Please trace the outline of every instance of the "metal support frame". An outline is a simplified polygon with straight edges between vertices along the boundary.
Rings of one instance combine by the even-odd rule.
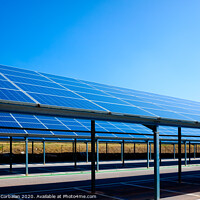
[[[88,164],[88,142],[86,142],[86,161]]]
[[[97,167],[97,171],[99,171],[99,140],[97,138],[96,143],[96,147],[97,159],[96,163]]]
[[[160,198],[160,180],[159,163],[159,135],[158,128],[156,125],[153,129],[154,137],[154,198],[155,200],[159,200]]]
[[[123,162],[123,141],[121,144],[121,162]]]
[[[198,147],[197,149],[198,145],[197,143],[196,145],[196,155],[197,157],[198,149]]]
[[[106,155],[108,152],[108,143],[106,141]]]
[[[187,166],[187,142],[185,140],[185,145],[184,143],[185,149],[185,166]]]
[[[12,149],[12,137],[10,137],[10,172],[12,172],[12,156],[13,158]]]
[[[189,164],[191,164],[191,144],[189,140]]]
[[[162,149],[161,142],[160,140],[160,166],[161,164],[161,156],[162,150],[161,152]]]
[[[196,157],[196,151],[195,147],[196,145],[194,143],[194,160]]]
[[[150,146],[149,158],[151,161],[152,157],[151,148],[151,143],[149,144]]]
[[[74,166],[76,169],[77,165],[77,140],[75,137],[74,142]]]
[[[198,150],[198,144],[196,144],[196,156],[197,158]]]
[[[123,142],[121,144],[121,156],[122,164],[124,167],[125,163],[124,154],[125,144],[124,139]]]
[[[181,158],[182,154],[181,156],[181,127],[178,127],[178,182],[181,183],[181,170],[182,172]]]
[[[43,163],[45,166],[45,141],[43,141]]]
[[[32,141],[32,163],[34,159],[34,141]]]
[[[173,144],[173,149],[174,157],[174,161],[176,159],[176,155],[175,144]]]
[[[28,176],[28,137],[25,137],[25,147],[26,161],[26,176]]]
[[[95,122],[93,119],[91,122],[91,192],[94,193],[95,193]]]
[[[176,127],[179,126],[187,128],[200,128],[200,123],[196,121],[192,120],[169,119],[167,118],[154,117],[150,116],[150,117],[139,115],[132,114],[126,115],[119,115],[119,113],[112,112],[108,111],[97,111],[85,109],[81,109],[64,107],[47,105],[35,103],[23,102],[14,101],[6,100],[0,100],[0,108],[1,112],[17,113],[24,114],[41,115],[58,117],[77,118],[88,119],[108,121],[112,121],[130,123],[144,124],[154,126],[160,125],[161,126],[172,126]]]
[[[147,168],[149,168],[149,139],[147,142]]]

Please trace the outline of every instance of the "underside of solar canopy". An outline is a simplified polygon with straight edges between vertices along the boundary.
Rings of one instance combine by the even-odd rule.
[[[182,127],[182,140],[195,141],[200,140],[200,103],[188,100],[181,99],[160,95],[139,91],[101,84],[70,78],[53,75],[6,66],[0,65],[0,136],[11,136],[20,137],[27,136],[37,138],[65,138],[66,140],[71,138],[90,139],[90,118],[89,114],[97,113],[102,114],[106,113],[111,119],[106,121],[97,120],[95,129],[97,138],[104,140],[126,140],[132,142],[136,140],[153,140],[153,131],[147,127],[148,123],[141,122],[147,120],[158,125],[167,125],[159,127],[160,136],[160,140],[177,141],[177,127]],[[62,108],[69,108],[76,111],[88,111],[88,117],[67,118],[61,114],[57,115],[48,116],[44,113],[41,115],[33,112],[31,116],[29,110],[26,113],[22,105],[25,105],[31,109],[33,104],[38,110],[45,106],[52,111],[51,107],[62,111]],[[138,122],[133,120],[134,124],[126,119],[137,116]],[[17,105],[18,110],[9,109],[12,105]],[[111,120],[114,112],[116,120]],[[118,117],[124,119],[117,122]]]

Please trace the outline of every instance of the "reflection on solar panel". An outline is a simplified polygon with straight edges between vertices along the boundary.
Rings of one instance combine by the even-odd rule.
[[[161,117],[177,119],[193,120],[200,121],[200,103],[192,101],[144,92],[117,87],[69,78],[37,72],[0,65],[0,99],[43,104],[85,109],[107,111],[140,115]],[[30,116],[15,114],[10,114],[0,113],[0,125],[3,126],[24,127],[48,129],[75,130],[90,130],[90,121],[75,119],[67,119],[51,117],[34,116]],[[141,133],[153,133],[149,129],[141,125],[111,122],[101,122],[97,121],[95,130],[104,132]],[[76,134],[89,136],[89,133],[71,133],[51,131],[19,130],[14,130],[15,133],[42,134],[66,135],[75,136]],[[108,135],[114,137],[112,138],[123,137],[131,139],[137,138],[152,139],[152,136],[128,135],[120,135],[110,134]],[[177,135],[177,129],[172,127],[160,127],[160,132],[163,134]],[[183,129],[183,134],[189,134],[194,135],[199,134],[198,130],[188,129]],[[107,136],[108,134],[102,133],[98,133],[97,136],[102,137]],[[13,130],[3,129],[0,132],[13,132]],[[171,139],[178,139],[175,137],[171,137]]]

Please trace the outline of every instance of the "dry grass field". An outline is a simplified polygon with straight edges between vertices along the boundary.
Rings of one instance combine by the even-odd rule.
[[[73,152],[73,147],[72,143],[50,142],[46,142],[45,149],[47,154],[48,153],[62,153]],[[16,154],[24,154],[25,150],[25,143],[23,142],[13,142],[13,153]],[[121,144],[108,143],[108,149],[107,153],[120,153],[121,151]],[[10,149],[10,147],[9,142],[1,142],[0,145],[0,154],[7,153],[9,153]],[[135,153],[146,153],[147,151],[147,145],[145,144],[135,144]],[[34,142],[34,154],[41,154],[43,151],[43,144],[40,142]],[[162,144],[162,153],[173,153],[173,145]],[[125,153],[134,153],[134,144],[125,144]],[[77,143],[77,152],[86,152],[86,144],[84,143]],[[99,146],[99,152],[102,153],[106,153],[106,144],[104,143],[100,143]],[[28,147],[29,154],[30,153],[32,153],[32,142],[29,142]],[[194,151],[193,145],[191,145],[191,153],[195,152]],[[91,148],[91,147],[89,142],[88,147],[89,153]],[[184,145],[182,145],[182,152],[184,152]],[[176,152],[178,152],[178,147],[176,144]],[[187,145],[187,153],[189,150],[189,145]],[[153,152],[153,144],[152,146],[152,154]],[[199,148],[198,151],[199,153]]]

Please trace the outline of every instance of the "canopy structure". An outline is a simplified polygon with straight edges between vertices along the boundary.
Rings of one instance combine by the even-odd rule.
[[[159,141],[178,141],[179,147],[179,172],[181,172],[181,141],[191,141],[196,142],[200,141],[200,103],[193,101],[139,91],[90,82],[81,80],[21,69],[0,65],[0,136],[5,137],[26,137],[26,145],[29,138],[42,138],[85,139],[91,141],[92,161],[92,191],[94,191],[95,169],[95,140],[126,141],[131,141],[140,140],[149,142],[154,141],[154,149],[155,199],[159,199]]]
[[[134,115],[149,117],[175,119],[185,121],[198,121],[200,118],[200,103],[192,101],[165,96],[133,90],[100,84],[69,78],[42,73],[0,65],[0,99],[18,102],[34,103],[38,105],[45,105],[97,111],[103,111],[113,113],[133,114]],[[71,130],[88,131],[88,133],[84,132],[66,132],[50,131],[32,130],[0,129],[0,134],[3,135],[15,134],[20,136],[25,135],[42,137],[56,137],[54,136],[73,138],[77,136],[83,138],[90,137],[90,121],[85,119],[55,117],[32,115],[27,115],[11,113],[0,113],[0,126],[46,129]],[[102,138],[115,139],[121,138],[128,139],[153,139],[153,134],[151,130],[141,124],[125,123],[106,121],[96,121],[96,137]],[[160,139],[167,140],[176,140],[177,133],[177,129],[173,127],[166,127],[162,126],[159,131],[161,136]],[[199,129],[182,128],[182,140],[198,140],[198,137],[191,137],[200,135]],[[163,135],[170,135],[167,138]],[[130,134],[123,134],[125,133],[132,133]]]

